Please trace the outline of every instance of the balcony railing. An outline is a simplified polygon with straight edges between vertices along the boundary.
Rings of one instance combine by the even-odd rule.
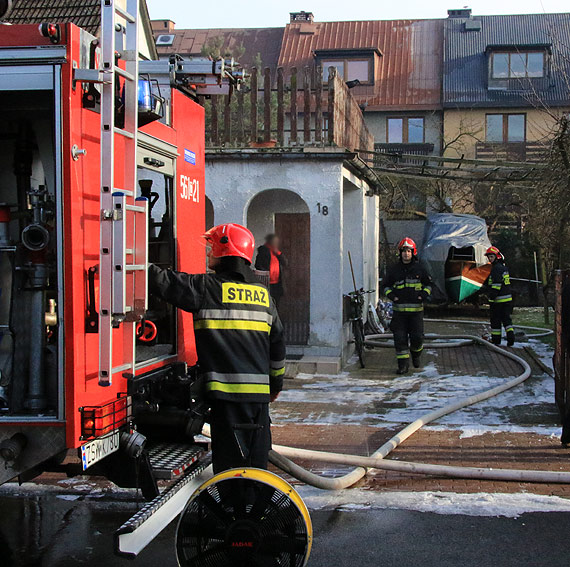
[[[353,151],[358,149],[373,150],[374,145],[373,138],[366,125],[360,108],[345,83],[337,74],[334,67],[329,68],[329,80],[323,84],[321,68],[305,67],[302,73],[298,73],[296,68],[291,69],[290,76],[286,78],[283,68],[277,68],[276,77],[272,77],[270,68],[265,68],[260,78],[257,69],[252,69],[250,80],[243,92],[234,93],[232,98],[225,96],[212,96],[211,100],[205,101],[206,113],[206,144],[208,148],[257,148],[280,147],[286,148],[331,146]]]
[[[476,145],[476,158],[492,160],[518,162],[541,162],[545,160],[547,156],[549,148],[545,145],[540,143],[524,142],[497,143],[483,142],[478,142]]]

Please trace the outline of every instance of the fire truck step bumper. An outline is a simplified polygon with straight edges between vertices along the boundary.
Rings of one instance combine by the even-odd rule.
[[[213,475],[210,456],[201,461],[191,469],[187,469],[186,474],[153,500],[147,504],[115,532],[115,554],[123,557],[134,558],[161,532],[181,513],[192,494],[208,479]]]
[[[205,452],[202,447],[195,445],[186,445],[171,443],[159,443],[150,447],[148,451],[151,466],[153,470],[154,478],[162,480],[175,480],[181,477],[188,468],[204,456]]]

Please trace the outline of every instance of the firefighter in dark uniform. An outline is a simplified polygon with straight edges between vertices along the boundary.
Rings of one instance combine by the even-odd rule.
[[[492,265],[492,269],[487,282],[490,307],[490,319],[492,344],[501,345],[502,329],[504,325],[507,337],[507,345],[512,346],[515,342],[515,335],[512,320],[512,300],[510,278],[509,272],[504,260],[503,256],[497,247],[492,246],[486,250],[486,256]]]
[[[431,294],[431,279],[426,271],[420,264],[417,257],[416,243],[411,238],[403,238],[398,245],[399,255],[399,262],[389,269],[384,284],[384,293],[393,302],[393,316],[390,327],[393,333],[398,367],[397,374],[403,374],[409,371],[410,349],[412,356],[412,362],[415,368],[419,368],[421,364],[421,355],[423,348],[424,325],[423,320],[423,304]]]
[[[230,468],[248,466],[267,469],[268,455],[271,445],[269,402],[275,400],[282,388],[285,362],[285,346],[282,325],[267,288],[258,282],[250,268],[255,246],[253,235],[247,228],[236,224],[225,224],[213,228],[204,235],[208,245],[208,265],[215,273],[193,275],[159,268],[151,264],[149,270],[149,291],[180,309],[193,313],[199,372],[204,381],[206,394],[211,406],[211,429],[213,464],[215,474]]]

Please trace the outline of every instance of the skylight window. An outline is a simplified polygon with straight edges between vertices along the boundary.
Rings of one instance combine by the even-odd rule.
[[[174,34],[162,34],[157,37],[156,41],[156,45],[159,46],[171,46],[173,43],[175,36]]]

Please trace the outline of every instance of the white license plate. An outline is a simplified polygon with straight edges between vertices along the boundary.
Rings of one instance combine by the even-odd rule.
[[[85,470],[92,465],[106,457],[119,449],[119,443],[120,435],[119,430],[116,430],[105,436],[96,439],[85,444],[81,448],[83,470]]]

